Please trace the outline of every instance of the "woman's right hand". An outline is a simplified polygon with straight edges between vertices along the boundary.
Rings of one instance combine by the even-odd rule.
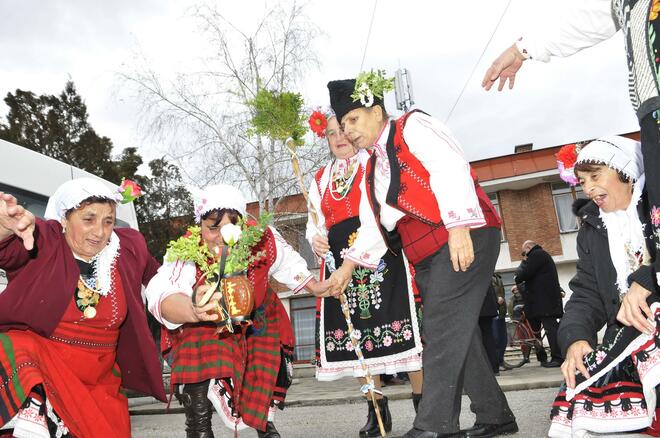
[[[219,301],[221,298],[221,292],[217,291],[213,293],[210,299],[201,307],[199,303],[207,292],[211,286],[204,284],[197,287],[195,295],[196,302],[193,306],[193,315],[196,320],[190,322],[197,322],[216,321],[219,317],[216,312]],[[214,312],[210,314],[206,312]]]
[[[23,240],[24,247],[28,250],[32,249],[34,245],[35,216],[30,212],[18,204],[15,197],[6,193],[0,192],[0,241],[12,235],[16,235]]]
[[[323,257],[330,249],[329,243],[327,237],[318,234],[312,237],[312,247],[314,251],[319,257]]]
[[[587,341],[583,340],[579,340],[571,344],[567,350],[565,359],[561,367],[561,371],[568,387],[572,389],[575,388],[575,374],[577,370],[588,379],[590,376],[588,371],[584,365],[583,359],[585,355],[593,351],[593,349]]]

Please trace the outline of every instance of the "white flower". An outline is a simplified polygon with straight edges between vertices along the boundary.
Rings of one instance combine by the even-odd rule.
[[[242,232],[240,226],[229,223],[225,225],[221,228],[220,232],[224,241],[227,245],[232,246],[240,239]]]
[[[369,86],[366,82],[362,82],[358,88],[358,92],[360,96],[360,101],[362,105],[368,108],[372,106],[374,102],[374,96]]]

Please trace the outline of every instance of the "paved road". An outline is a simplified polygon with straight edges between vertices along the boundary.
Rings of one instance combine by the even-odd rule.
[[[366,415],[366,403],[323,406],[290,407],[277,413],[275,423],[284,438],[335,438],[348,438],[357,437],[357,432],[364,423]],[[544,437],[549,426],[549,407],[555,395],[555,389],[540,389],[538,390],[516,391],[506,393],[508,400],[517,417],[521,432],[511,437]],[[134,438],[154,437],[165,438],[184,436],[184,417],[181,413],[169,415],[137,415],[132,417],[133,433]],[[393,419],[393,429],[390,437],[402,436],[411,426],[414,412],[410,400],[397,400],[390,403]],[[474,418],[469,409],[469,400],[463,396],[461,424],[467,427],[472,425]],[[219,424],[219,419],[214,416],[215,434],[217,438],[232,437],[234,433]],[[246,430],[239,434],[239,438],[256,437],[256,431]]]

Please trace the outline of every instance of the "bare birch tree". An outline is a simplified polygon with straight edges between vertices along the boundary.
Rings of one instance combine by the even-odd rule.
[[[170,144],[169,153],[180,166],[186,179],[200,186],[222,181],[236,184],[248,189],[259,201],[262,209],[267,205],[273,210],[275,199],[298,191],[290,165],[290,159],[282,140],[255,135],[250,129],[250,121],[254,115],[249,103],[262,88],[276,92],[294,91],[305,72],[319,64],[310,44],[319,34],[318,28],[304,16],[302,7],[294,3],[287,7],[279,3],[267,10],[254,29],[249,33],[237,27],[216,9],[204,6],[196,9],[192,12],[214,51],[205,60],[206,71],[179,74],[175,80],[166,81],[148,66],[122,73],[122,77],[133,85],[143,109],[142,123],[151,135]],[[301,165],[307,173],[327,159],[326,148],[312,140],[297,150]]]

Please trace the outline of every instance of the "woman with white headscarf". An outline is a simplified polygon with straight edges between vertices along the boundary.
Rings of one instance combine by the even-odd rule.
[[[557,155],[561,176],[569,183],[580,183],[588,199],[578,199],[573,208],[581,223],[577,239],[578,262],[576,275],[569,284],[572,293],[558,331],[559,344],[566,359],[561,369],[567,383],[561,389],[553,405],[549,435],[553,437],[581,436],[587,432],[608,433],[631,431],[650,427],[656,410],[655,387],[660,381],[660,339],[656,326],[660,313],[651,263],[657,254],[649,234],[648,207],[640,144],[635,140],[613,136],[595,140],[581,148],[571,145],[564,147]],[[603,343],[596,346],[597,332],[607,325]],[[653,434],[659,430],[652,426],[646,433]]]
[[[122,196],[98,180],[82,178],[63,183],[49,200],[44,221],[20,207],[13,196],[0,193],[0,268],[6,270],[9,282],[0,297],[0,429],[13,429],[12,434],[17,437],[73,436],[78,437],[127,437],[131,435],[127,401],[119,387],[133,389],[165,400],[158,354],[148,328],[140,289],[156,272],[158,264],[149,253],[143,236],[133,229],[114,229],[116,207]]]
[[[254,310],[251,316],[252,325],[245,329],[237,329],[232,333],[218,333],[217,316],[205,313],[214,309],[220,299],[216,291],[208,304],[200,305],[200,298],[207,289],[203,280],[204,264],[212,263],[206,257],[186,260],[171,257],[172,245],[165,257],[165,262],[148,286],[146,292],[149,311],[167,328],[165,352],[171,351],[172,366],[171,383],[176,386],[176,396],[184,406],[186,418],[186,433],[188,438],[213,438],[211,419],[215,407],[226,426],[237,430],[248,426],[256,429],[260,438],[280,438],[273,421],[276,406],[282,408],[287,389],[291,381],[290,368],[294,339],[290,321],[286,311],[277,295],[268,285],[271,277],[290,288],[295,293],[304,288],[316,294],[324,293],[328,286],[317,282],[307,268],[305,260],[289,246],[279,233],[272,227],[266,227],[259,241],[249,249],[254,254],[261,253],[260,257],[247,266],[247,276],[254,289]],[[196,239],[195,249],[199,245],[212,251],[226,245],[220,229],[229,224],[236,224],[240,218],[246,218],[246,200],[240,191],[228,185],[215,185],[202,190],[193,190],[195,220],[201,226],[192,228],[181,239]]]

